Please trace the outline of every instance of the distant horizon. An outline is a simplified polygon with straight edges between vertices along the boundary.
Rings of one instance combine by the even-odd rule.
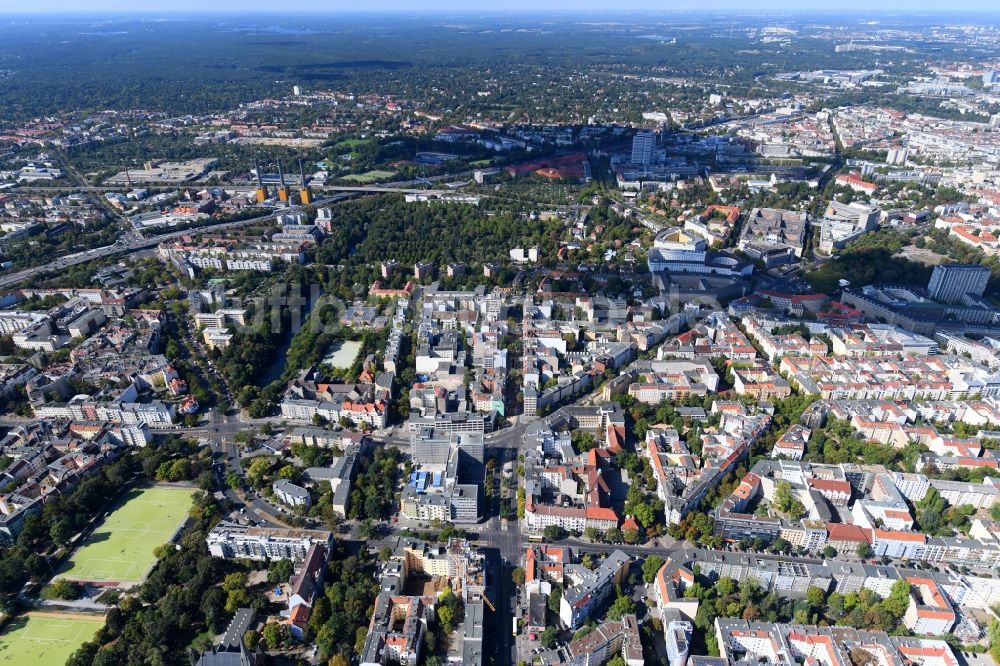
[[[142,0],[90,0],[84,8],[71,0],[37,0],[33,3],[0,9],[0,16],[164,15],[169,14],[234,15],[310,15],[365,14],[428,15],[439,14],[480,16],[485,15],[594,15],[611,16],[627,14],[659,15],[728,13],[758,15],[781,12],[782,16],[841,15],[895,16],[900,18],[928,16],[943,17],[967,14],[1000,14],[1000,6],[980,0],[958,0],[945,10],[934,0],[890,0],[875,7],[864,0],[841,0],[837,2],[819,2],[806,7],[793,0],[763,0],[754,7],[729,0],[714,0],[673,2],[668,6],[654,0],[625,0],[614,9],[596,0],[511,0],[502,4],[497,0],[488,0],[475,7],[452,0],[434,0],[415,7],[399,0],[372,0],[362,6],[333,7],[317,0],[286,0],[278,10],[272,0],[218,0],[208,4],[194,0],[166,0],[153,6],[142,7]]]

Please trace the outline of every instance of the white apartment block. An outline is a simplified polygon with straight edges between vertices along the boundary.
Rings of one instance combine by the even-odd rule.
[[[332,541],[332,534],[326,531],[314,530],[270,528],[245,526],[230,522],[224,521],[211,530],[206,539],[211,554],[222,559],[249,559],[257,561],[288,559],[298,562],[303,560],[312,545],[321,544],[329,548]]]

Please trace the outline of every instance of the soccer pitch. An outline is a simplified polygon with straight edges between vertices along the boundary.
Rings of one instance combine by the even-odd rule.
[[[80,581],[107,582],[140,582],[154,561],[154,549],[169,541],[191,508],[194,489],[154,487],[129,492],[126,501],[113,511],[72,556],[68,568],[60,573],[60,577]]]
[[[0,637],[0,664],[30,664],[34,666],[63,666],[71,655],[84,643],[92,638],[104,623],[103,618],[85,619],[79,616],[70,616],[59,614],[45,614],[34,613],[14,618]]]
[[[344,180],[365,184],[374,182],[377,180],[387,178],[395,175],[396,172],[381,170],[373,170],[360,174],[353,174],[345,176]]]

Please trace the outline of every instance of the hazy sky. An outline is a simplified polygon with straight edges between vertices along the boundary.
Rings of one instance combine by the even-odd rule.
[[[663,11],[679,10],[800,11],[842,12],[847,11],[912,13],[917,12],[978,11],[1000,12],[1000,4],[995,0],[950,0],[946,3],[936,0],[746,0],[563,0],[370,0],[362,2],[338,0],[191,0],[33,0],[26,2],[15,0],[0,0],[0,14],[11,13],[64,12],[70,13],[120,11],[157,13],[167,11],[237,12],[258,11],[455,11],[472,12],[495,11],[582,11],[610,13],[625,10]]]

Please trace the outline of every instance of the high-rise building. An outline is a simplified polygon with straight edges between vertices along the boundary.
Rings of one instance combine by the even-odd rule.
[[[483,434],[474,432],[440,433],[429,427],[424,427],[414,434],[411,443],[412,460],[421,468],[412,473],[401,495],[401,512],[407,517],[425,520],[437,519],[458,522],[478,522],[480,518],[481,502],[481,489],[485,475],[484,456],[485,452]]]
[[[890,148],[887,153],[886,163],[892,165],[904,165],[908,157],[908,149],[903,147],[897,148]]]
[[[634,164],[642,164],[644,165],[652,163],[656,140],[654,132],[647,130],[642,130],[636,133],[633,139],[631,161]]]
[[[333,208],[317,208],[317,216],[314,224],[326,233],[332,233],[333,229]]]
[[[422,427],[412,434],[410,451],[413,464],[421,466],[443,466],[447,464],[450,451],[450,442],[449,433],[438,431],[431,427]]]
[[[955,303],[961,301],[962,297],[968,294],[975,297],[982,297],[991,276],[991,270],[978,264],[942,264],[935,267],[928,285],[928,290],[931,296],[935,300],[947,303]]]
[[[669,666],[685,666],[686,664],[690,649],[690,637],[693,631],[693,625],[688,622],[680,620],[674,620],[669,622],[664,628],[665,642]]]
[[[878,219],[881,211],[877,208],[857,202],[845,205],[836,201],[831,201],[825,212],[821,222],[821,228],[819,250],[824,253],[829,254],[837,249],[841,249],[854,240],[865,234],[878,228]]]

